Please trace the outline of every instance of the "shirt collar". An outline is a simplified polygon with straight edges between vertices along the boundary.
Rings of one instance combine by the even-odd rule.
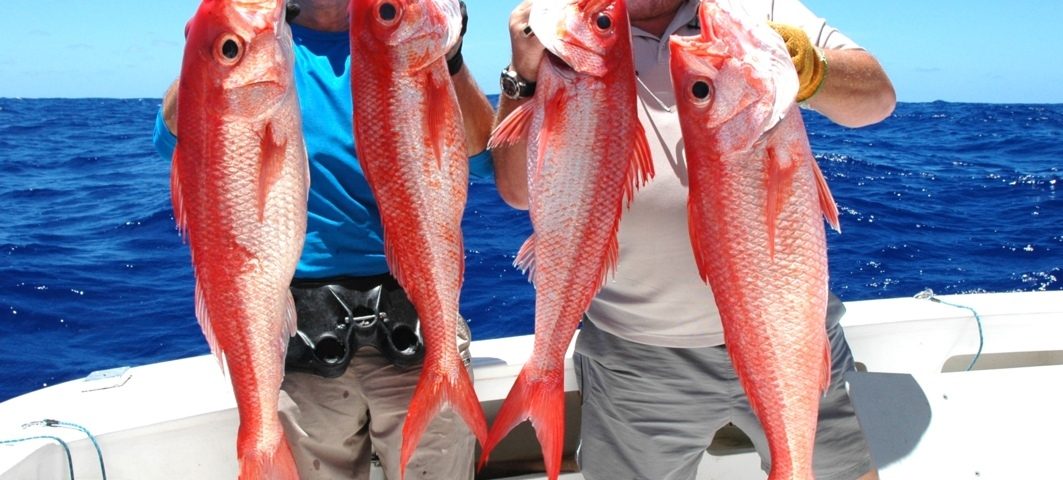
[[[673,19],[661,37],[656,36],[636,27],[632,27],[632,36],[637,37],[641,37],[658,40],[666,39],[682,28],[686,27],[698,29],[699,25],[697,12],[700,4],[699,0],[686,0],[678,9]]]

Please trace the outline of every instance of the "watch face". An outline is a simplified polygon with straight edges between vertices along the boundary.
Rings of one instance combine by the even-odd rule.
[[[514,78],[504,74],[500,80],[500,87],[503,94],[512,99],[518,99],[520,92],[519,86]]]

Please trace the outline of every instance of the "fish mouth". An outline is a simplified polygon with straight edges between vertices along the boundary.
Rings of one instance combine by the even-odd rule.
[[[574,79],[577,75],[577,71],[562,58],[547,50],[545,57],[548,62],[548,66],[550,67],[561,77],[568,80]]]
[[[600,77],[605,75],[608,71],[602,53],[587,47],[583,44],[563,39],[560,39],[560,43],[557,48],[558,52],[547,50],[556,56],[560,61],[564,62],[569,69],[582,74]]]

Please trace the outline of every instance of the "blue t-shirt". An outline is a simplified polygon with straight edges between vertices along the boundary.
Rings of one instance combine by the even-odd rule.
[[[295,274],[296,278],[309,279],[342,276],[366,276],[386,273],[388,269],[385,261],[381,222],[377,205],[355,154],[353,137],[349,37],[346,32],[320,32],[296,25],[291,25],[295,49],[294,76],[301,109],[303,129],[310,167],[307,232],[302,255]],[[153,140],[157,150],[165,158],[172,158],[177,139],[166,129],[161,110],[157,117]],[[489,153],[484,152],[470,159],[470,176],[479,179],[490,179],[493,175]]]

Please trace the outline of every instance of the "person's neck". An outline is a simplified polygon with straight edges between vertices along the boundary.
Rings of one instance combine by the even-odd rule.
[[[299,0],[300,13],[295,18],[292,23],[314,30],[328,32],[342,32],[349,30],[349,22],[347,14],[347,2],[334,0]]]
[[[655,36],[661,37],[667,29],[676,15],[677,11],[670,11],[646,18],[634,19],[631,20],[631,25]]]

